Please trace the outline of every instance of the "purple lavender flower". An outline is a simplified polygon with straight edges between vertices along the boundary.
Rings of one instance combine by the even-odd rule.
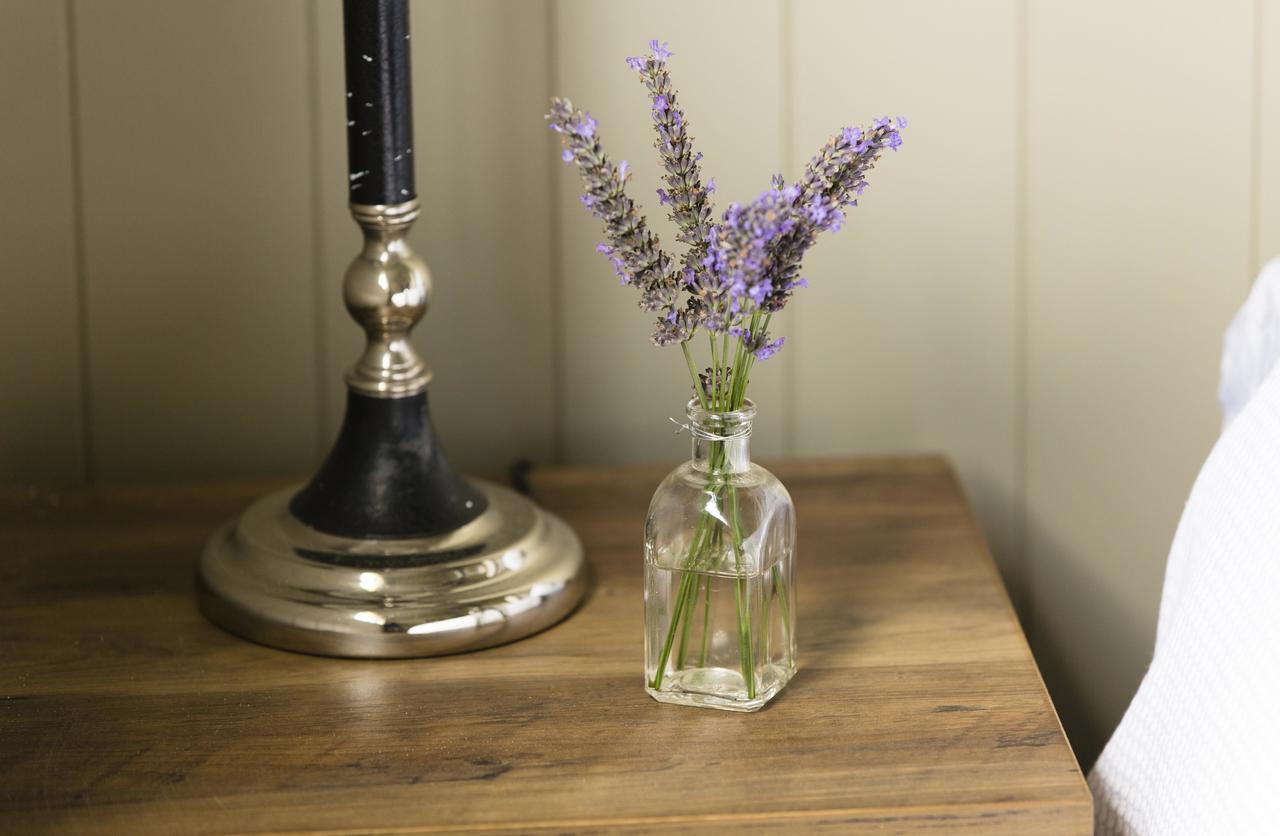
[[[649,47],[654,61],[660,63],[665,63],[674,53],[671,52],[666,42],[659,43],[658,39],[654,39],[649,42]]]
[[[570,163],[574,160],[573,153],[570,149],[566,148],[562,151],[561,157],[562,161],[566,163]]]
[[[757,306],[763,303],[772,290],[772,285],[770,281],[766,279],[753,284],[746,293]]]
[[[823,203],[816,203],[806,207],[805,211],[810,222],[819,227],[823,225],[830,215],[832,210]]]
[[[755,358],[759,360],[767,360],[778,352],[785,342],[785,338],[780,337],[770,342],[768,342],[755,349],[752,353]]]

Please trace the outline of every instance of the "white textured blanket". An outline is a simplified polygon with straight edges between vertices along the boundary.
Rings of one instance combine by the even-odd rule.
[[[1224,430],[1249,401],[1280,359],[1280,258],[1275,258],[1265,265],[1255,281],[1247,300],[1234,317],[1224,337],[1219,390],[1219,400],[1222,408]]]
[[[1090,775],[1099,834],[1280,834],[1280,370],[1272,370],[1225,431],[1200,472],[1180,521],[1168,561],[1152,663],[1129,709]]]

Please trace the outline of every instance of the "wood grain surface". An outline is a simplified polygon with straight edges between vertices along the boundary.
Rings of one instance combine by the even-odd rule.
[[[9,489],[0,506],[0,831],[96,833],[363,832],[841,832],[1089,833],[1091,800],[978,530],[948,465],[936,457],[787,464],[774,469],[794,494],[799,520],[799,673],[781,696],[759,714],[741,715],[656,704],[642,690],[641,526],[649,496],[661,473],[653,469],[548,469],[534,473],[535,493],[580,533],[595,573],[594,589],[580,610],[559,626],[521,643],[463,656],[405,661],[330,660],[273,650],[236,639],[204,621],[195,608],[193,573],[197,554],[214,527],[271,486],[263,483],[117,488],[60,492]]]

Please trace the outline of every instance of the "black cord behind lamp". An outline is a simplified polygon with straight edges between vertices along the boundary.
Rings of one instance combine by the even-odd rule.
[[[363,249],[346,272],[343,295],[348,311],[367,333],[367,347],[347,376],[347,414],[333,450],[311,482],[264,497],[217,533],[203,552],[198,579],[201,608],[211,620],[239,635],[264,644],[317,654],[362,657],[407,657],[460,652],[516,640],[552,625],[569,613],[583,595],[582,545],[562,521],[511,490],[461,477],[445,459],[430,419],[427,394],[430,371],[409,341],[409,331],[426,311],[431,279],[424,263],[410,248],[405,236],[420,210],[414,183],[408,0],[344,0],[350,208],[365,237]]]

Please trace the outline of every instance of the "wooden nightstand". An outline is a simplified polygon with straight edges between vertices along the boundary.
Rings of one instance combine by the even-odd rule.
[[[1090,833],[1091,799],[977,527],[948,465],[936,457],[787,464],[772,467],[793,492],[799,521],[799,673],[784,693],[759,714],[743,715],[659,705],[642,691],[642,521],[660,469],[549,468],[533,474],[535,495],[578,530],[595,573],[594,591],[571,619],[527,641],[468,655],[406,661],[352,661],[310,657],[256,646],[222,632],[197,613],[193,591],[195,557],[216,525],[270,486],[262,484],[129,487],[58,492],[9,490],[0,503],[0,830],[122,833],[269,832],[849,832]]]

